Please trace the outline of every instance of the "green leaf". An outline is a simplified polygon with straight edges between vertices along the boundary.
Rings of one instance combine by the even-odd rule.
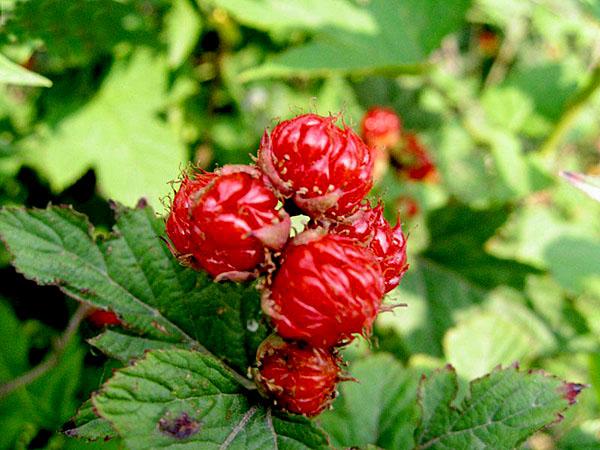
[[[48,79],[42,76],[32,72],[24,68],[8,59],[4,55],[0,54],[0,84],[7,84],[27,86],[35,86],[48,87],[52,86],[52,82]]]
[[[558,420],[562,411],[568,408],[572,389],[580,390],[582,386],[569,384],[539,372],[524,373],[515,368],[498,369],[482,378],[473,381],[470,385],[469,393],[459,405],[454,405],[457,394],[458,386],[455,372],[450,366],[423,380],[419,389],[419,403],[421,407],[421,420],[416,432],[417,449],[476,449],[493,448],[499,450],[515,448],[538,430]]]
[[[144,353],[149,350],[172,348],[182,345],[157,340],[127,335],[111,330],[107,330],[99,335],[88,340],[89,344],[97,348],[105,354],[122,362],[127,364],[136,359],[143,357]]]
[[[0,235],[15,258],[14,264],[21,273],[41,284],[53,284],[74,298],[117,313],[126,326],[152,339],[181,343],[197,349],[199,342],[219,356],[244,371],[254,358],[257,346],[269,332],[266,322],[261,313],[259,294],[253,285],[223,284],[214,283],[206,274],[182,267],[173,256],[161,238],[164,233],[164,222],[155,216],[150,206],[133,210],[118,206],[117,222],[113,234],[102,240],[94,240],[92,227],[85,217],[66,207],[50,207],[44,210],[26,210],[15,208],[7,208],[0,211]]]
[[[416,415],[416,394],[419,377],[412,371],[405,368],[389,354],[380,353],[352,363],[350,374],[358,382],[346,382],[340,385],[340,395],[334,404],[334,410],[324,412],[318,419],[320,423],[329,434],[335,446],[340,448],[355,447],[363,447],[373,443],[382,448],[399,449],[410,448],[414,445],[413,432],[413,419]]]
[[[192,4],[190,0],[174,0],[168,14],[165,18],[166,35],[168,44],[168,59],[170,66],[175,68],[179,67],[192,52],[199,39],[202,28],[202,21],[197,11]]]
[[[476,210],[463,205],[456,204],[431,212],[427,218],[431,243],[425,253],[426,258],[457,272],[481,288],[488,290],[500,285],[509,285],[518,289],[523,289],[527,276],[538,272],[535,268],[510,260],[498,258],[485,251],[485,244],[507,220],[508,209],[504,207],[499,207],[482,210]]]
[[[73,419],[75,427],[63,431],[67,436],[90,441],[102,440],[103,441],[114,438],[118,435],[108,421],[100,417],[94,412],[94,408],[91,400],[86,400],[81,406]]]
[[[330,0],[326,2],[318,0],[210,0],[211,3],[226,10],[234,16],[236,20],[245,25],[266,31],[292,29],[315,30],[324,29],[328,27],[336,27],[353,31],[366,32],[374,30],[375,25],[371,16],[352,2],[345,0]]]
[[[458,273],[424,258],[410,258],[410,268],[404,277],[399,287],[388,296],[390,303],[407,302],[408,308],[400,308],[391,313],[382,313],[376,321],[379,327],[393,331],[402,337],[407,350],[411,353],[425,353],[436,356],[442,356],[441,342],[446,331],[456,323],[460,316],[474,305],[482,301],[486,292],[463,277]]]
[[[139,50],[128,60],[119,60],[114,65],[94,97],[78,109],[66,114],[60,109],[50,114],[52,118],[38,134],[26,140],[23,145],[27,151],[24,156],[25,162],[38,170],[47,177],[53,190],[60,191],[71,185],[92,167],[96,172],[99,189],[103,195],[132,206],[141,197],[145,196],[152,205],[160,205],[159,199],[172,191],[168,182],[177,178],[182,163],[186,158],[186,151],[172,130],[156,116],[166,98],[167,68],[164,59],[153,56],[146,50]]]
[[[248,70],[240,75],[241,79],[246,80],[269,77],[328,76],[334,73],[338,74],[383,72],[395,74],[414,70],[420,67],[432,51],[438,47],[442,39],[448,34],[458,30],[464,21],[464,16],[470,4],[469,0],[460,0],[453,3],[451,8],[441,0],[372,0],[364,5],[363,10],[372,20],[375,26],[369,30],[350,30],[333,25],[318,33],[311,42],[285,51],[269,60],[261,66]],[[338,10],[339,17],[346,19]]]
[[[208,356],[185,350],[157,350],[151,352],[132,366],[119,370],[93,398],[93,403],[100,415],[106,418],[123,437],[129,449],[164,448],[243,449],[247,448],[274,449],[309,449],[326,448],[327,440],[322,432],[310,424],[308,420],[275,415],[271,411],[251,402],[242,388],[221,365]]]

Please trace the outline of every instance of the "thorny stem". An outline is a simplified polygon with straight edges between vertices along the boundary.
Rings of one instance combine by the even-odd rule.
[[[62,357],[73,337],[76,333],[82,320],[86,317],[92,308],[89,305],[81,304],[71,318],[63,334],[54,342],[52,351],[44,361],[29,371],[18,377],[4,384],[0,385],[0,399],[5,397],[21,387],[25,387],[36,380],[55,367],[60,363]]]
[[[543,156],[547,156],[553,153],[562,141],[565,136],[572,127],[579,114],[586,104],[588,100],[597,90],[600,86],[600,64],[592,72],[591,76],[587,85],[583,87],[580,91],[567,106],[555,127],[540,147],[538,153]]]

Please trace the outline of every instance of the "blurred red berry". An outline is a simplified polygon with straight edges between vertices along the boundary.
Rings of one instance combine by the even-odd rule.
[[[416,216],[420,212],[420,208],[416,200],[411,197],[407,196],[399,196],[396,201],[396,206],[399,212],[400,217],[404,217],[410,219]]]
[[[411,180],[419,181],[424,180],[435,181],[437,178],[437,169],[426,148],[421,142],[417,135],[407,132],[404,136],[404,147],[396,154],[395,163],[401,173]]]
[[[87,320],[95,326],[100,328],[106,326],[120,325],[121,321],[115,313],[111,311],[99,309],[95,309],[87,316]]]
[[[366,112],[361,123],[362,136],[366,143],[371,146],[383,148],[393,147],[400,142],[402,129],[401,120],[393,109],[381,107],[373,107]]]
[[[254,372],[257,386],[259,390],[265,397],[273,399],[280,408],[289,412],[309,416],[315,416],[328,407],[335,396],[340,371],[337,359],[330,350],[317,349],[306,344],[295,342],[287,342],[274,334],[265,340],[260,346],[257,352],[257,368]]]
[[[370,149],[354,131],[346,127],[342,130],[335,125],[336,117],[324,117],[313,114],[305,114],[278,124],[270,135],[266,132],[262,139],[258,155],[259,166],[271,180],[278,191],[284,198],[291,198],[299,208],[311,217],[328,216],[342,216],[351,213],[361,202],[372,186],[373,159]]]
[[[289,243],[282,256],[281,264],[263,295],[263,309],[271,318],[278,333],[285,338],[302,340],[316,347],[326,348],[347,343],[358,333],[369,334],[374,320],[379,310],[384,291],[384,283],[380,265],[371,251],[356,244],[354,239],[327,233],[320,229],[306,231],[300,234]]]
[[[383,206],[380,204],[373,208],[369,205],[361,208],[358,212],[342,221],[328,224],[329,232],[350,238],[368,247],[376,257],[380,264],[385,283],[384,291],[388,292],[397,286],[408,268],[406,250],[406,238],[402,231],[400,220],[393,229],[383,215]]]
[[[495,55],[498,51],[500,45],[500,41],[498,35],[494,31],[488,30],[481,30],[478,36],[478,42],[479,50],[485,55],[490,57]]]
[[[179,203],[173,206],[169,220],[182,226],[180,228],[167,226],[167,233],[178,251],[185,248],[191,255],[191,264],[206,271],[218,280],[242,281],[256,275],[256,270],[265,260],[266,249],[280,250],[288,240],[290,228],[290,219],[286,212],[277,208],[278,201],[274,194],[266,184],[260,171],[252,166],[225,166],[210,176],[208,183],[201,187],[182,185],[182,189],[186,189]],[[182,236],[190,238],[184,244],[178,247],[177,240]],[[179,233],[181,229],[187,233]]]

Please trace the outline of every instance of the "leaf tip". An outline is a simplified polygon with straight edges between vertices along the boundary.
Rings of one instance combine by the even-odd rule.
[[[578,396],[584,389],[589,387],[589,385],[585,384],[565,382],[559,387],[559,393],[568,401],[569,405],[575,404]]]

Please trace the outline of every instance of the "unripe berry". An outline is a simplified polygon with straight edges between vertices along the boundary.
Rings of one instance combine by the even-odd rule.
[[[374,320],[379,310],[384,290],[384,284],[380,265],[370,250],[356,244],[354,240],[343,236],[325,234],[324,229],[304,231],[290,242],[283,253],[280,267],[263,293],[263,310],[270,316],[277,331],[284,338],[302,340],[316,347],[326,348],[350,342],[357,333],[369,334]]]
[[[106,326],[120,325],[121,321],[118,317],[114,312],[100,309],[93,309],[87,317],[88,321],[98,328]]]
[[[168,225],[167,232],[178,251],[184,248],[191,254],[191,266],[203,269],[218,280],[242,281],[254,276],[265,259],[266,250],[280,250],[288,240],[290,229],[290,219],[286,212],[277,208],[278,201],[259,170],[250,166],[225,166],[212,175],[209,181],[202,188],[187,188],[185,200],[181,199],[181,203],[188,208],[172,208],[170,220],[190,227],[178,235],[189,237],[185,244],[178,247]]]
[[[258,155],[258,163],[265,174],[269,177],[281,196],[292,199],[299,208],[312,218],[324,215],[335,217],[349,214],[358,206],[372,186],[373,159],[370,148],[349,128],[340,129],[335,125],[336,117],[324,117],[313,114],[305,114],[278,124],[270,135],[266,132],[262,139]]]
[[[371,146],[386,148],[392,147],[400,143],[402,127],[401,120],[393,109],[381,107],[373,107],[367,111],[363,117],[361,125],[362,136],[366,143]]]
[[[385,283],[385,292],[389,292],[398,285],[402,277],[408,268],[406,249],[406,238],[402,231],[400,219],[393,229],[383,214],[383,206],[380,204],[373,208],[369,205],[364,206],[355,214],[339,222],[323,223],[329,228],[329,232],[348,237],[364,245],[371,250],[380,264]]]
[[[281,408],[286,411],[307,416],[315,416],[328,407],[335,396],[340,371],[337,359],[331,351],[315,348],[303,343],[285,341],[276,335],[272,335],[261,344],[257,352],[257,367],[254,371],[254,375],[257,386],[262,395],[273,400]]]

